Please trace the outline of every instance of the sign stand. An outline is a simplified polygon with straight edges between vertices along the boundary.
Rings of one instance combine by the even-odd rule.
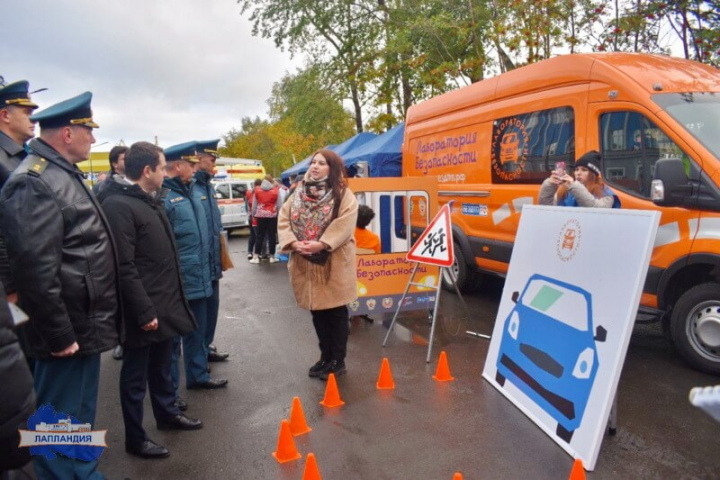
[[[382,346],[385,347],[402,306],[411,286],[426,288],[431,288],[435,290],[435,303],[431,315],[431,326],[426,363],[430,361],[442,286],[442,277],[444,273],[448,275],[469,319],[471,315],[456,283],[456,277],[451,267],[454,261],[452,230],[450,224],[450,216],[453,201],[444,205],[407,254],[406,259],[415,263],[412,273],[397,307]],[[420,262],[441,267],[436,285],[431,287],[427,285],[413,282]],[[469,332],[476,336],[489,339],[489,336],[473,332]]]

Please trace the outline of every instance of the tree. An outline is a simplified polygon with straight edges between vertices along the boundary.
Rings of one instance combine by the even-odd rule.
[[[377,53],[375,48],[378,32],[377,23],[373,21],[371,10],[363,2],[357,3],[352,0],[236,0],[241,6],[241,13],[250,12],[250,20],[253,24],[253,34],[273,39],[279,48],[287,47],[291,53],[302,51],[314,58],[317,65],[324,65],[324,73],[329,76],[333,83],[342,86],[340,91],[346,92],[353,105],[357,132],[363,131],[363,115],[362,108],[365,101],[366,81],[365,70],[372,65]]]
[[[268,101],[270,118],[274,121],[288,120],[294,131],[306,136],[313,135],[319,144],[338,143],[353,135],[354,128],[352,115],[344,109],[337,93],[323,86],[320,69],[316,65],[294,75],[287,74],[278,82],[273,85],[271,97]]]

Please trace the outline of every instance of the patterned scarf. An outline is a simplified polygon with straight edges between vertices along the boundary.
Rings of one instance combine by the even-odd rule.
[[[302,187],[297,188],[293,196],[290,211],[290,223],[291,229],[298,240],[318,240],[322,235],[333,219],[333,212],[336,200],[326,178],[316,181],[306,180]],[[313,260],[299,254],[292,254],[292,261],[299,275],[304,276],[307,280],[321,284],[326,284],[329,280],[331,268],[331,257],[327,251],[323,251],[316,255],[323,259]]]
[[[305,240],[310,241],[319,239],[322,235],[332,220],[333,210],[335,202],[332,191],[326,178],[316,181],[306,181],[302,189],[297,189],[293,197],[290,212],[290,220],[291,228],[297,239],[301,241]]]

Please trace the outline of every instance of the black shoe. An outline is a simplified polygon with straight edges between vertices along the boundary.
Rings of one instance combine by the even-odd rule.
[[[210,374],[212,370],[210,365],[208,363],[207,372],[209,374]]]
[[[158,430],[196,430],[202,428],[203,424],[200,420],[190,418],[180,413],[179,415],[172,417],[161,422],[157,421],[157,426]]]
[[[322,369],[318,376],[323,380],[328,380],[330,373],[334,373],[336,377],[345,374],[347,371],[344,361],[332,360]]]
[[[322,371],[329,362],[325,360],[321,359],[309,368],[309,377],[313,377],[314,378],[319,377]]]
[[[225,361],[229,357],[229,353],[223,352],[214,351],[210,350],[208,353],[208,361],[211,362],[218,362]]]
[[[156,459],[168,457],[170,453],[167,448],[157,444],[151,440],[147,440],[137,445],[132,445],[126,444],[125,448],[127,453],[143,458],[150,459]]]
[[[217,352],[217,348],[214,344],[210,344],[209,346],[208,344],[208,350],[213,352]]]
[[[117,345],[114,349],[112,353],[112,355],[113,359],[117,360],[121,360],[123,357],[123,349],[122,345]]]
[[[186,389],[216,389],[223,388],[227,386],[228,380],[226,379],[210,379],[209,381],[200,383],[196,383],[188,385]]]
[[[178,408],[181,412],[187,410],[188,406],[186,402],[180,397],[177,397],[174,403],[174,406]]]

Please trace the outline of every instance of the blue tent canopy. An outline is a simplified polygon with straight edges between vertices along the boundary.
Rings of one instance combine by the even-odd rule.
[[[362,132],[350,138],[338,145],[331,145],[324,147],[333,151],[342,157],[348,152],[353,149],[360,146],[377,137],[376,133]],[[281,179],[286,183],[291,175],[296,175],[303,174],[307,171],[312,157],[308,157],[301,161],[281,173]]]
[[[343,155],[344,162],[350,176],[354,176],[357,172],[357,163],[361,161],[367,162],[369,166],[369,177],[386,177],[401,176],[402,168],[402,147],[404,135],[404,123],[401,123],[388,131],[361,145],[355,148]]]

